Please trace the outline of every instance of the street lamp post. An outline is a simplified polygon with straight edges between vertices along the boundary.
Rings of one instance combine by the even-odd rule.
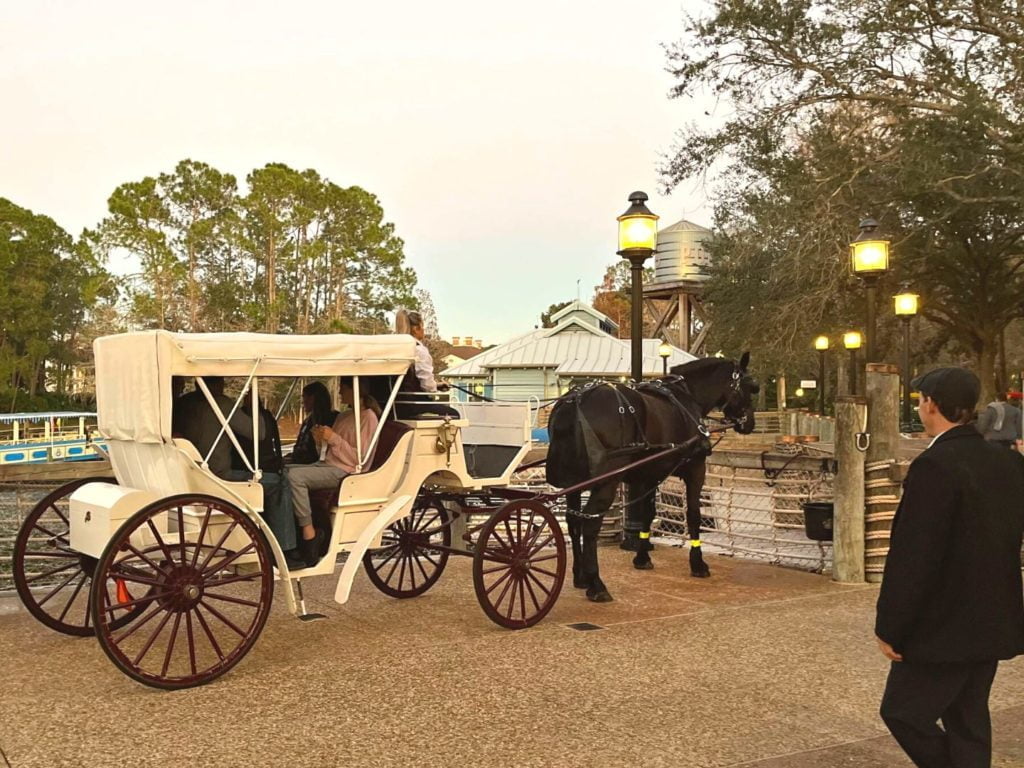
[[[642,316],[642,298],[643,264],[654,252],[656,245],[658,217],[646,207],[647,195],[639,190],[629,195],[630,207],[618,218],[618,255],[629,260],[631,267],[632,297],[631,316],[631,374],[634,382],[641,383],[643,376],[642,341],[643,337]],[[627,484],[627,502],[623,523],[623,540],[620,545],[625,550],[642,551],[643,546],[649,546],[649,540],[641,541],[640,536],[644,526],[642,505],[644,501],[638,485]]]
[[[652,213],[645,204],[649,197],[639,190],[629,195],[630,207],[621,216],[617,217],[618,229],[619,255],[629,260],[631,267],[632,297],[631,316],[631,373],[634,382],[641,382],[643,377],[642,358],[642,296],[643,264],[654,252],[656,245],[658,216]]]
[[[877,233],[878,222],[872,218],[866,218],[860,222],[858,235],[850,244],[850,271],[864,282],[866,289],[867,310],[866,345],[867,362],[877,362],[876,313],[876,291],[878,279],[888,271],[889,261],[890,241]]]
[[[911,378],[910,361],[910,325],[913,318],[918,313],[919,295],[912,292],[908,285],[903,285],[899,293],[893,297],[895,313],[902,320],[903,328],[902,373],[902,420],[905,430],[909,431],[911,424],[910,382]]]
[[[819,370],[818,393],[818,411],[820,416],[825,416],[825,405],[826,357],[830,344],[829,338],[823,335],[816,338],[814,345],[819,354]]]
[[[661,358],[663,363],[663,376],[667,376],[667,368],[668,360],[672,353],[672,347],[668,342],[662,341],[658,349],[658,354]]]
[[[856,395],[858,387],[857,352],[862,347],[862,337],[859,332],[853,331],[845,333],[843,338],[844,346],[850,353],[849,372],[849,387],[851,395]]]

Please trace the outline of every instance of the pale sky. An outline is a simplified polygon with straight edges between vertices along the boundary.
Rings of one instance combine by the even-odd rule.
[[[656,167],[679,126],[703,113],[704,107],[667,98],[672,82],[661,45],[679,39],[684,11],[701,12],[700,0],[650,0],[641,4],[598,0],[490,2],[454,0],[291,2],[192,0],[162,3],[64,0],[5,1],[0,29],[0,196],[52,218],[75,235],[104,217],[107,197],[118,184],[171,170],[180,159],[200,160],[239,177],[271,161],[316,170],[341,186],[358,185],[376,194],[406,245],[406,256],[436,304],[442,336],[471,335],[493,344],[530,330],[550,303],[580,296],[587,301],[616,250],[615,220],[634,188],[647,192],[663,226],[685,217],[710,225],[704,188],[697,181],[662,197]]]

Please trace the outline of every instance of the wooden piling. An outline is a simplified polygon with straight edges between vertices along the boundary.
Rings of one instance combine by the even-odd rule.
[[[886,364],[873,363],[866,365],[866,392],[868,403],[868,430],[871,436],[865,459],[865,535],[866,577],[869,582],[880,582],[889,546],[891,524],[900,498],[900,480],[896,469],[899,452],[900,392],[900,373],[898,367]]]
[[[835,456],[837,464],[837,473],[834,486],[833,563],[833,580],[845,583],[861,583],[865,581],[865,483],[864,479],[865,455],[857,446],[857,434],[863,431],[867,409],[866,398],[850,395],[836,397],[836,419]]]

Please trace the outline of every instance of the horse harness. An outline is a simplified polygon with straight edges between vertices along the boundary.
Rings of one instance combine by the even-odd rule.
[[[581,428],[589,464],[592,468],[607,459],[621,454],[639,451],[662,450],[673,447],[672,445],[652,445],[647,436],[639,415],[620,389],[621,385],[610,382],[592,381],[571,392],[564,398],[566,402],[575,404],[577,421]],[[627,416],[631,417],[641,441],[632,443],[613,449],[608,449],[597,435],[582,409],[582,401],[587,392],[599,386],[610,386],[615,396],[619,416],[620,430],[624,432]],[[632,385],[633,390],[641,394],[647,392],[664,398],[670,402],[684,419],[694,423],[699,434],[706,439],[710,439],[710,432],[702,421],[693,415],[659,379],[637,385]],[[684,377],[674,377],[680,383],[686,385]]]
[[[614,383],[602,381],[591,381],[563,396],[563,402],[574,405],[576,410],[576,419],[581,431],[590,469],[616,453],[635,449],[642,444],[633,444],[617,449],[609,450],[599,438],[582,408],[582,401],[589,391],[602,386],[610,386],[617,400],[620,426],[620,430],[624,429],[625,416],[627,412],[631,415],[638,432],[643,437],[644,445],[648,444],[642,425],[634,407],[625,397]]]
[[[703,418],[699,419],[684,406],[662,379],[656,379],[648,382],[642,382],[634,388],[638,391],[650,393],[668,400],[685,420],[693,422],[699,434],[706,438],[710,438],[710,433],[705,424]],[[666,380],[683,386],[692,398],[692,393],[684,377],[675,375]]]

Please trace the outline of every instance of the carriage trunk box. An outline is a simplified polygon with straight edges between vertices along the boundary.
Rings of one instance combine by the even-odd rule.
[[[155,493],[98,482],[84,485],[76,490],[70,498],[70,543],[72,548],[78,552],[99,558],[117,529],[132,515],[159,498]],[[152,519],[160,534],[167,532],[167,521],[165,512]],[[139,541],[143,545],[148,546],[153,542]],[[141,535],[151,536],[147,531]]]

